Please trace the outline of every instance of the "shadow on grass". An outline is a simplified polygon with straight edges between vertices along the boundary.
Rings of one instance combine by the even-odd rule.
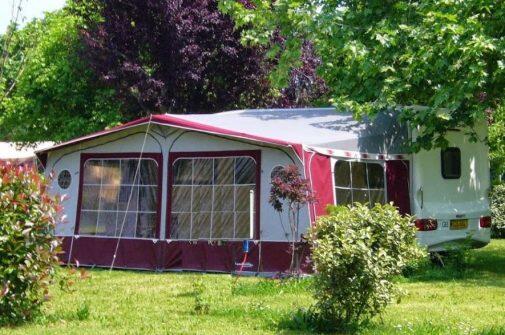
[[[505,287],[505,240],[494,240],[491,244],[481,249],[477,249],[469,251],[470,259],[464,268],[456,268],[452,266],[442,267],[427,261],[410,273],[406,275],[406,279],[400,278],[400,281],[415,282],[461,281],[463,285],[472,285]]]

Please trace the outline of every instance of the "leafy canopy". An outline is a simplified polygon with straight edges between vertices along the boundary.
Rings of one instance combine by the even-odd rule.
[[[324,85],[316,75],[314,70],[317,60],[314,56],[311,47],[306,45],[301,48],[302,59],[289,75],[290,86],[280,92],[274,91],[266,78],[273,61],[265,61],[264,48],[244,46],[240,41],[240,32],[235,30],[233,22],[230,17],[221,13],[218,9],[216,0],[191,1],[167,0],[154,1],[132,0],[74,0],[86,23],[81,32],[85,46],[84,58],[97,75],[110,86],[117,89],[120,99],[128,105],[130,109],[140,114],[152,112],[190,113],[208,113],[229,109],[277,105],[288,106],[309,104],[312,99],[324,94]],[[276,38],[281,44],[283,39]]]
[[[299,57],[299,47],[304,40],[311,41],[321,59],[319,71],[329,88],[333,103],[339,108],[353,110],[358,117],[365,114],[372,115],[382,108],[402,108],[401,118],[420,128],[420,134],[413,146],[413,150],[428,149],[434,145],[443,146],[447,144],[444,135],[448,129],[463,126],[471,127],[503,104],[505,89],[505,2],[490,0],[385,1],[379,0],[366,1],[360,0],[278,0],[274,1],[250,0],[245,5],[234,0],[220,0],[220,10],[233,16],[237,27],[243,29],[242,39],[245,43],[253,45],[269,45],[273,35],[278,32],[286,38],[285,49],[275,45],[270,49],[271,54],[280,54],[280,63],[273,75],[276,85],[285,85],[286,73]],[[429,107],[425,109],[411,108],[419,105]]]
[[[66,9],[52,13],[47,13],[44,19],[35,20],[22,29],[14,32],[9,52],[17,56],[8,59],[4,68],[4,83],[0,88],[0,96],[9,88],[14,87],[0,102],[0,136],[3,140],[33,142],[46,140],[61,141],[113,125],[122,120],[119,110],[120,104],[114,99],[115,91],[98,83],[93,74],[79,56],[81,49],[77,28],[80,17],[70,14]]]

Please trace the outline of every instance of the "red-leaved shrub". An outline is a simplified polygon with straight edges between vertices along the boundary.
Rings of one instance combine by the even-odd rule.
[[[38,311],[44,300],[48,298],[48,287],[54,274],[55,267],[58,263],[57,254],[60,250],[60,243],[53,233],[60,211],[60,199],[50,196],[47,191],[48,185],[47,179],[39,174],[35,168],[30,167],[16,166],[9,163],[0,163],[0,325],[19,323],[31,319]]]

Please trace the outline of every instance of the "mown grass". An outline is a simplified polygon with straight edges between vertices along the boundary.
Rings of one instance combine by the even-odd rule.
[[[246,277],[237,278],[227,275],[184,273],[160,273],[96,270],[90,270],[91,279],[77,280],[71,292],[62,290],[57,284],[52,287],[51,300],[45,304],[42,315],[31,323],[11,328],[0,328],[0,334],[233,334],[302,334],[307,332],[290,329],[292,316],[298,308],[307,307],[313,302],[309,289],[311,279],[283,281]],[[473,252],[473,260],[469,269],[464,274],[429,266],[407,278],[398,278],[399,286],[407,292],[399,303],[391,305],[382,316],[359,332],[365,334],[505,334],[505,240],[494,240],[489,246]],[[204,289],[200,300],[209,306],[209,314],[195,314],[195,306],[194,283],[200,280],[204,283]],[[61,269],[60,275],[64,274],[67,269]]]

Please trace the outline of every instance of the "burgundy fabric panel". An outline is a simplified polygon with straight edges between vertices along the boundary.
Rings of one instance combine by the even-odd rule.
[[[285,242],[262,242],[261,261],[260,272],[283,272],[288,271],[291,263],[291,243]],[[307,243],[297,243],[296,246],[299,252],[300,267],[302,272],[307,273],[313,272],[312,271],[309,258],[310,253],[310,249]]]
[[[334,197],[331,169],[331,162],[330,157],[311,152],[305,152],[304,155],[306,178],[308,178],[316,198],[316,203],[310,206],[310,210],[311,222],[314,222],[318,217],[326,214],[326,208],[328,204],[334,204]]]
[[[392,160],[386,162],[387,191],[388,201],[392,201],[402,214],[411,214],[410,203],[410,195],[409,184],[410,180],[409,167],[409,161],[405,160]]]
[[[173,241],[169,243],[165,241],[138,240],[128,239],[120,242],[114,268],[123,268],[157,270],[178,270],[220,272],[230,273],[239,271],[260,272],[281,273],[289,270],[291,258],[291,246],[289,242],[263,242],[256,244],[250,242],[249,252],[243,267],[244,254],[241,241],[226,242],[209,244],[206,240],[193,243],[188,241]],[[84,237],[74,238],[73,243],[71,237],[63,237],[62,242],[63,252],[59,257],[61,263],[66,265],[71,252],[71,264],[83,266],[89,266],[110,267],[117,241],[115,238],[104,238]],[[301,271],[309,274],[312,270],[309,258],[310,250],[307,243],[297,243],[297,247],[300,253]]]
[[[71,264],[77,264],[85,266],[94,266],[109,267],[112,262],[118,239],[114,238],[81,237],[73,239],[73,244],[71,237],[65,237],[63,245],[65,254],[60,257],[61,261],[68,262],[68,257],[71,257]],[[162,240],[155,243],[151,240],[141,239],[122,239],[119,244],[114,267],[122,268],[143,269],[148,269],[153,270],[157,269],[161,254],[161,246]]]
[[[212,245],[205,241],[201,241],[194,243],[187,241],[174,241],[164,244],[164,256],[162,269],[192,270],[203,271],[234,272],[239,271],[242,266],[242,271],[261,272],[284,272],[289,270],[291,258],[291,247],[289,242],[262,242],[259,244],[250,243],[250,249],[243,267],[244,254],[242,248],[242,242],[238,241],[228,242],[223,242],[219,246],[215,241]],[[302,272],[311,272],[311,268],[309,258],[309,246],[305,243],[299,243],[298,245],[300,252],[301,265]]]

